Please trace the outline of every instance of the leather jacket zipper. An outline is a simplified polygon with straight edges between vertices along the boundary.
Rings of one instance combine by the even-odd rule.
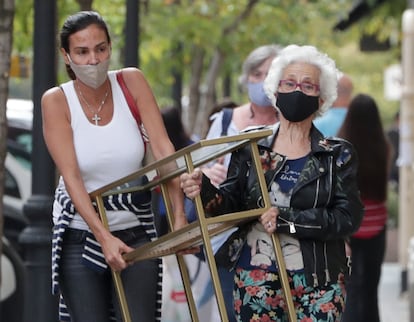
[[[296,233],[296,227],[298,227],[308,229],[320,229],[323,227],[320,225],[308,225],[298,224],[287,220],[279,216],[278,215],[278,219],[285,222],[285,224],[278,224],[278,227],[287,226],[288,224],[289,228],[289,232],[293,234],[294,233]]]
[[[318,287],[319,283],[318,280],[317,271],[316,266],[317,268],[317,262],[316,249],[316,245],[314,241],[313,244],[312,242],[313,246],[314,266],[314,269],[312,274],[313,280],[313,287]]]
[[[330,273],[328,267],[327,249],[326,243],[325,241],[324,244],[324,249],[325,265],[325,286],[329,284],[331,282]]]

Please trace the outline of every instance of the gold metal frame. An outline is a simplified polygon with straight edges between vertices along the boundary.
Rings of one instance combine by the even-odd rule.
[[[257,143],[260,139],[271,135],[271,130],[257,130],[237,135],[208,140],[202,140],[178,151],[172,155],[168,157],[150,164],[136,172],[90,193],[90,197],[96,201],[101,218],[105,226],[107,226],[106,212],[103,206],[103,197],[114,194],[137,191],[147,191],[160,186],[166,207],[170,232],[154,241],[141,246],[123,257],[129,261],[137,261],[175,254],[178,262],[191,316],[194,322],[199,321],[195,304],[191,289],[189,274],[183,256],[176,253],[180,251],[203,244],[204,246],[214,288],[217,302],[222,321],[228,321],[225,305],[211,243],[211,237],[229,229],[245,221],[255,219],[271,206],[270,200],[261,166]],[[195,203],[198,216],[198,220],[176,231],[172,231],[173,221],[173,212],[168,196],[167,181],[204,164],[223,156],[249,144],[252,152],[252,158],[259,182],[264,203],[263,207],[255,209],[213,217],[206,217],[200,196],[195,197]],[[277,235],[273,233],[272,238],[282,286],[287,304],[289,320],[293,322],[297,321],[281,247]],[[119,301],[124,322],[131,321],[122,283],[119,273],[113,271],[112,274]],[[136,184],[137,180],[144,176],[150,178],[149,182]]]

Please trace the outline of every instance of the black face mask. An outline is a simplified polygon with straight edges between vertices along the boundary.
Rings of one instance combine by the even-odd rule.
[[[289,93],[277,93],[277,100],[276,104],[279,108],[284,118],[291,122],[300,122],[304,120],[317,111],[319,107],[319,96],[311,96],[307,95],[300,91],[294,91]]]

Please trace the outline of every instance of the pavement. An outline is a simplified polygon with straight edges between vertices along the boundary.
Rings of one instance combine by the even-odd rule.
[[[382,269],[381,279],[379,289],[379,304],[381,321],[386,322],[410,322],[409,301],[409,292],[401,293],[401,266],[396,262],[384,262]]]
[[[382,271],[379,289],[379,301],[380,317],[382,322],[410,322],[414,321],[414,316],[410,318],[410,307],[409,309],[410,296],[408,291],[403,293],[401,285],[402,268],[398,261],[398,229],[389,229],[387,235],[387,246],[385,260],[382,266]]]

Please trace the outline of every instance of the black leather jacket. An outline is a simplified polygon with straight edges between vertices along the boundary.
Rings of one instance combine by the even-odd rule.
[[[345,253],[344,240],[357,230],[363,217],[363,206],[360,200],[356,179],[357,165],[357,157],[351,144],[339,138],[325,138],[313,125],[311,131],[311,153],[293,189],[289,208],[280,208],[277,223],[277,233],[291,234],[300,241],[305,273],[308,284],[314,286],[336,282],[341,272],[347,278],[349,270]],[[201,197],[207,214],[212,216],[256,208],[262,203],[256,175],[252,166],[250,148],[243,148],[233,152],[228,171],[227,180],[217,189],[211,184],[207,177],[203,177]],[[218,264],[232,269],[236,265],[241,249],[245,242],[247,233],[251,226],[251,222],[242,226],[229,238],[215,256]],[[264,142],[259,142],[259,150],[268,189],[276,174],[282,169],[286,158],[272,151],[271,147],[277,135],[277,128],[275,134]]]

